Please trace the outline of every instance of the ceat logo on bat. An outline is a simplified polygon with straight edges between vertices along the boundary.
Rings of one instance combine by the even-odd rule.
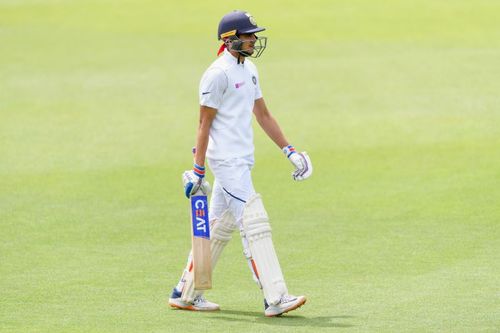
[[[208,215],[208,205],[206,196],[192,196],[191,201],[193,236],[200,237],[210,239],[210,233]]]

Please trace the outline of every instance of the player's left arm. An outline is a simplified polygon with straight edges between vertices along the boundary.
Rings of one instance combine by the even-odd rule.
[[[262,97],[255,100],[253,111],[260,126],[273,142],[280,147],[289,160],[294,165],[295,170],[292,174],[293,180],[304,180],[311,176],[313,170],[311,160],[306,152],[296,153],[295,148],[291,145],[289,143],[285,137],[278,123],[268,109],[263,98]]]
[[[255,102],[253,111],[258,122],[261,127],[273,142],[281,148],[289,145],[279,125],[268,109],[265,103],[264,98],[258,98]]]

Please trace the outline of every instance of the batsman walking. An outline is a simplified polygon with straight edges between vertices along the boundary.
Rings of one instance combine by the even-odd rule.
[[[268,136],[283,152],[293,166],[292,178],[297,181],[307,179],[313,172],[311,161],[306,152],[300,153],[288,142],[275,119],[267,108],[261,91],[256,66],[247,58],[260,56],[266,47],[268,38],[255,35],[266,29],[258,26],[250,14],[243,11],[232,11],[223,17],[218,26],[218,37],[223,43],[219,51],[219,56],[204,73],[199,86],[200,115],[193,169],[183,173],[184,190],[187,197],[200,191],[206,194],[211,190],[205,178],[205,159],[215,178],[209,210],[211,242],[210,248],[213,269],[222,251],[231,238],[234,230],[239,229],[243,245],[243,251],[254,279],[264,294],[265,316],[277,316],[300,307],[306,302],[306,297],[289,295],[272,240],[269,219],[260,195],[254,189],[251,176],[251,170],[254,164],[254,150],[252,124],[252,114]],[[194,289],[192,255],[190,255],[185,269],[169,300],[171,307],[197,311],[210,311],[219,310],[219,305],[208,301],[203,296],[203,291]]]

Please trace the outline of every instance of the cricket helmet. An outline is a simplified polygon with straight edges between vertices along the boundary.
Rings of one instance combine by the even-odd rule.
[[[220,47],[219,54],[220,54],[225,46],[227,40],[230,40],[231,45],[227,47],[245,57],[250,56],[255,58],[259,57],[267,46],[267,37],[257,37],[252,51],[244,50],[243,47],[243,41],[238,38],[242,34],[253,34],[266,30],[262,27],[259,27],[251,14],[247,12],[238,10],[234,10],[223,17],[219,23],[218,32],[218,40],[224,40],[225,44]]]
[[[223,17],[220,22],[218,28],[218,39],[220,40],[226,37],[235,36],[242,34],[250,34],[260,32],[266,29],[262,27],[258,27],[256,22],[251,14],[247,12],[238,10],[234,10]]]

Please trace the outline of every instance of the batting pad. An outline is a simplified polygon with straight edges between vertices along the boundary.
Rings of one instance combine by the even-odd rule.
[[[231,239],[233,231],[236,229],[236,224],[234,218],[230,212],[226,210],[219,219],[215,220],[212,224],[211,231],[210,230],[211,238],[210,246],[211,252],[211,266],[213,270],[224,248]],[[194,275],[192,269],[186,276],[186,281],[183,288],[181,299],[186,302],[192,302],[196,296],[203,293],[200,291],[195,291],[194,286]]]
[[[276,253],[273,244],[271,236],[271,229],[267,213],[264,208],[260,194],[255,194],[247,201],[243,215],[243,227],[249,246],[251,253],[257,268],[257,273],[266,299],[269,305],[276,305],[280,300],[281,296],[288,294],[288,292]]]

